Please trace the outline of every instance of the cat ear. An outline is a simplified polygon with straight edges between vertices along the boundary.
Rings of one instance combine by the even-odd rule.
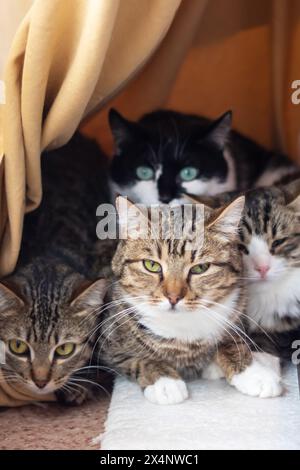
[[[24,306],[24,302],[20,295],[19,295],[17,287],[10,282],[6,281],[0,283],[0,310],[4,309],[7,310],[16,310],[21,308]]]
[[[79,312],[79,315],[84,314],[87,309],[95,308],[99,307],[103,304],[103,300],[107,289],[107,281],[104,279],[99,279],[95,281],[90,283],[83,283],[75,293],[72,301],[70,305]]]
[[[125,144],[136,139],[138,130],[138,124],[133,122],[126,119],[118,112],[115,109],[111,108],[109,112],[109,122],[112,133],[113,134],[116,151],[117,155]]]
[[[224,149],[225,146],[228,140],[231,129],[232,121],[232,112],[233,111],[229,110],[216,120],[211,125],[208,132],[207,139],[216,144],[220,149]]]
[[[245,197],[241,196],[236,199],[231,203],[224,208],[216,211],[213,217],[213,220],[208,223],[208,228],[213,227],[217,229],[221,234],[224,234],[227,239],[232,237],[236,235],[243,212],[245,204]]]
[[[149,220],[148,215],[148,210],[146,206],[142,205],[138,205],[133,203],[127,198],[119,195],[116,199],[116,206],[118,214],[118,218],[120,233],[119,235],[121,239],[131,239],[144,238],[148,233]]]
[[[284,186],[284,190],[286,198],[287,207],[291,209],[295,212],[299,214],[300,214],[300,179],[297,179],[288,184]]]

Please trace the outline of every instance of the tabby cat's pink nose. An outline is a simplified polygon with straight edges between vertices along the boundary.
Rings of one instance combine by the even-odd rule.
[[[260,275],[262,279],[265,279],[268,272],[270,270],[270,266],[268,265],[260,265],[255,268],[257,272],[259,272]]]
[[[179,301],[179,300],[183,297],[175,293],[168,293],[167,296],[169,301],[172,306],[175,306]]]

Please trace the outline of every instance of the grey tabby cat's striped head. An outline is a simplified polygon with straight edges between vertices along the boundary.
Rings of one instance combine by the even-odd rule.
[[[13,275],[6,279],[0,285],[0,339],[5,345],[6,361],[2,369],[8,381],[15,385],[19,385],[36,394],[47,394],[65,387],[73,373],[89,362],[93,343],[93,332],[98,320],[97,312],[103,301],[105,290],[105,283],[103,279],[93,282],[87,281],[80,275],[62,265],[49,266],[46,260],[41,260],[38,268],[32,269],[28,267],[18,271],[18,275]]]
[[[136,237],[128,231],[128,237],[120,242],[112,262],[112,267],[118,283],[113,287],[120,297],[133,307],[131,313],[139,318],[139,322],[161,336],[190,340],[209,337],[219,331],[220,322],[232,314],[231,308],[227,306],[223,307],[224,302],[236,306],[242,288],[240,280],[242,265],[241,255],[236,247],[238,237],[237,231],[244,205],[244,197],[237,199],[224,210],[211,212],[205,211],[203,221],[195,220],[195,225],[201,224],[204,228],[202,243],[189,247],[191,235],[189,230],[184,230],[181,238],[174,237],[175,231],[170,230],[166,237],[161,237],[160,230],[155,230],[158,236],[152,238],[153,218],[146,218],[150,236]],[[120,224],[133,224],[130,215],[131,208],[139,214],[140,209],[120,196],[117,203]],[[175,228],[178,222],[182,225],[182,221],[174,217]],[[215,305],[220,305],[221,312],[217,314]],[[189,229],[191,220],[186,222]],[[158,229],[163,228],[161,222]]]
[[[250,281],[259,282],[271,281],[287,274],[291,269],[300,268],[300,180],[279,188],[274,187],[258,189],[250,192],[246,195],[246,204],[240,232],[241,243],[240,248],[243,253],[243,257],[245,269],[245,274]]]

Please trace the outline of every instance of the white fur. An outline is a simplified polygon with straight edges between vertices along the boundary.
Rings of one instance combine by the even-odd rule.
[[[234,162],[232,157],[228,149],[226,149],[223,154],[228,166],[228,172],[227,177],[225,181],[221,183],[218,178],[214,178],[207,180],[196,179],[192,181],[182,183],[182,186],[188,194],[199,195],[213,196],[220,193],[236,189],[236,174]]]
[[[157,182],[153,180],[148,181],[139,181],[135,184],[121,187],[115,183],[112,183],[112,190],[115,195],[120,194],[129,198],[132,202],[146,204],[144,205],[159,204],[159,195],[157,187]]]
[[[183,189],[190,194],[212,196],[224,192],[236,189],[236,174],[233,159],[228,149],[224,150],[224,157],[228,166],[228,174],[226,180],[220,184],[219,178],[213,178],[209,180],[198,179],[188,182],[183,182],[182,185]],[[111,181],[111,187],[114,198],[118,194],[128,197],[132,202],[138,203],[142,203],[146,205],[157,204],[159,203],[159,194],[157,186],[157,182],[162,172],[161,164],[156,171],[154,180],[144,181],[139,181],[133,185],[121,186]],[[183,198],[177,198],[170,201],[170,205],[181,205],[187,201]]]
[[[279,373],[279,359],[266,353],[253,353],[253,360],[250,366],[249,366],[242,372],[233,376],[230,383],[241,392],[247,395],[263,398],[267,398],[279,396],[282,394],[283,390]]]
[[[221,368],[220,368],[216,362],[212,362],[203,370],[202,374],[202,378],[204,379],[211,380],[215,380],[226,377],[225,376],[225,375]]]
[[[155,404],[164,405],[168,405],[177,404],[182,402],[188,398],[188,391],[185,382],[181,380],[168,377],[161,377],[152,385],[147,386],[144,391],[144,396],[151,402]]]
[[[273,330],[278,324],[278,317],[282,318],[288,315],[295,318],[300,318],[300,312],[299,302],[300,296],[300,268],[289,268],[276,279],[269,281],[262,281],[250,283],[248,288],[249,294],[249,300],[247,308],[247,313],[250,318],[249,325],[252,330],[259,328],[257,324],[262,328],[266,330]]]
[[[184,341],[191,342],[197,340],[215,338],[224,331],[224,326],[227,327],[225,322],[223,327],[220,321],[221,316],[225,321],[232,315],[232,309],[236,308],[236,303],[239,293],[239,289],[237,289],[225,299],[222,306],[212,306],[210,310],[200,308],[195,311],[190,311],[185,308],[182,301],[179,302],[174,310],[171,309],[169,301],[167,299],[161,302],[158,307],[148,306],[143,305],[139,310],[138,302],[136,305],[140,315],[139,321],[156,335],[166,338],[175,338]]]
[[[290,267],[285,259],[271,254],[267,244],[263,237],[253,236],[248,246],[249,255],[243,255],[243,259],[245,271],[245,276],[248,281],[248,299],[247,313],[250,318],[249,325],[251,330],[260,329],[271,330],[275,328],[278,323],[278,316],[282,318],[288,315],[295,318],[300,317],[300,309],[299,305],[300,293],[300,268]],[[269,265],[269,270],[264,280],[259,273],[255,268],[260,265]]]
[[[265,281],[269,281],[277,279],[284,272],[287,267],[287,263],[283,258],[275,256],[270,253],[268,245],[264,238],[260,236],[253,236],[250,242],[247,247],[249,254],[243,256],[243,260],[247,277],[248,277],[253,281],[261,281],[261,277],[258,270],[259,266],[267,265],[270,268],[266,276]]]

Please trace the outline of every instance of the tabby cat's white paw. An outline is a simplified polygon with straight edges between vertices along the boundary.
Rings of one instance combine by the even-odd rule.
[[[233,376],[230,383],[234,386],[241,392],[248,395],[263,398],[268,398],[282,395],[283,389],[280,378],[276,370],[266,366],[256,359],[254,357],[252,364],[249,366],[242,372]]]
[[[161,377],[152,385],[147,386],[144,391],[144,396],[151,402],[156,404],[165,405],[177,404],[182,402],[188,398],[188,392],[187,387],[184,381],[179,379],[175,379],[168,377]]]
[[[220,367],[214,362],[212,362],[203,370],[202,374],[202,378],[204,379],[211,380],[215,380],[226,377],[225,376],[224,373]]]

